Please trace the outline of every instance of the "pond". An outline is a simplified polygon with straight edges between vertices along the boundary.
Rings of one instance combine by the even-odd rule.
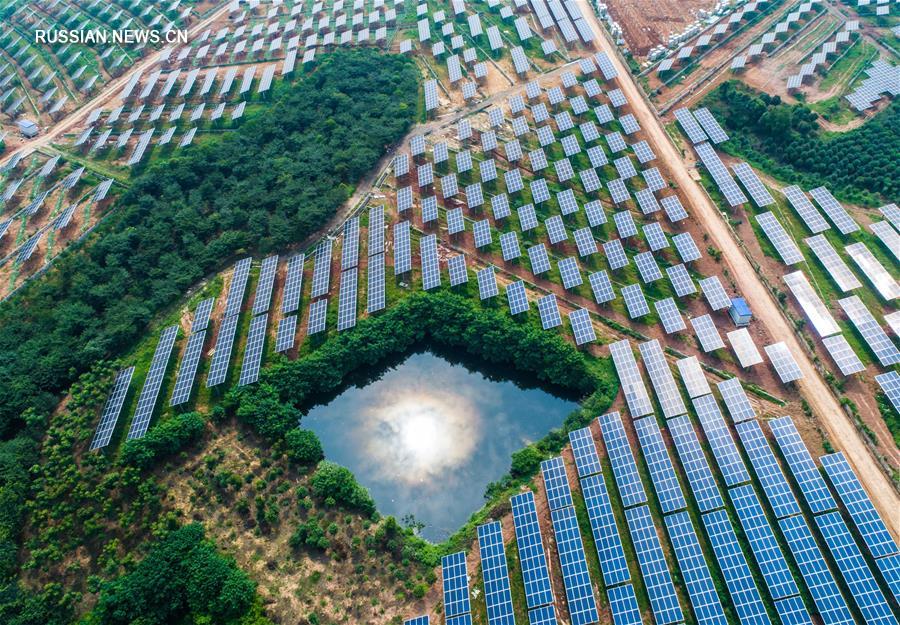
[[[424,526],[420,535],[434,543],[446,539],[483,505],[485,487],[508,472],[512,453],[557,427],[579,405],[536,388],[523,388],[510,381],[490,380],[483,374],[429,352],[413,354],[366,386],[349,388],[327,404],[315,407],[302,419],[302,427],[314,430],[321,440],[326,458],[349,468],[372,495],[380,512],[401,519],[409,513]]]

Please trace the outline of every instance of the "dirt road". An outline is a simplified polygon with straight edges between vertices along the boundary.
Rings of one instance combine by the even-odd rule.
[[[4,163],[17,153],[21,153],[26,156],[41,148],[49,145],[60,137],[74,129],[91,111],[117,96],[121,91],[135,72],[142,72],[155,65],[158,53],[154,51],[127,72],[107,83],[104,89],[93,98],[30,141],[25,141],[14,150],[0,158],[0,164]],[[220,8],[198,22],[189,29],[189,39],[200,33],[212,23],[228,13],[230,4],[226,3]]]
[[[897,541],[900,536],[900,497],[864,443],[833,393],[818,374],[787,320],[734,239],[719,210],[696,181],[692,179],[678,150],[669,137],[659,119],[631,77],[587,0],[576,0],[595,34],[599,48],[608,54],[619,73],[618,84],[627,98],[632,112],[639,122],[648,140],[669,174],[669,179],[675,182],[684,195],[695,217],[704,224],[714,245],[723,252],[724,259],[742,294],[752,305],[757,322],[764,324],[775,341],[784,341],[796,359],[804,377],[798,384],[801,393],[837,448],[842,450],[862,481],[885,522]]]

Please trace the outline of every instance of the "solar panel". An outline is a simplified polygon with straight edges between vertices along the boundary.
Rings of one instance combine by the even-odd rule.
[[[844,337],[841,334],[833,336],[827,337],[823,339],[823,344],[837,365],[841,373],[845,376],[864,371],[866,368]]]
[[[672,195],[661,199],[660,202],[669,220],[674,223],[686,219],[688,215],[677,195]]]
[[[630,194],[623,180],[618,178],[608,181],[607,186],[611,196],[613,203],[618,205],[627,201],[630,199]]]
[[[499,291],[493,266],[490,266],[480,270],[476,274],[479,290],[479,296],[482,301],[498,295]]]
[[[707,314],[690,320],[693,328],[696,334],[702,350],[707,353],[711,352],[724,347],[725,345],[711,317]]]
[[[259,314],[268,310],[271,302],[271,296],[274,283],[278,260],[278,255],[272,255],[263,260],[258,281],[252,310],[254,315]]]
[[[790,416],[786,416],[769,421],[770,428],[807,502],[814,514],[836,509],[836,505],[805,444],[799,434]]]
[[[639,284],[632,284],[624,287],[620,290],[625,301],[626,307],[630,318],[635,319],[646,315],[650,312],[649,307]]]
[[[696,356],[692,356],[677,360],[676,364],[683,382],[690,398],[695,398],[712,392]]]
[[[356,267],[342,272],[340,279],[340,285],[337,329],[340,331],[354,327],[356,324],[357,308],[357,297],[358,293],[357,286],[358,279]]]
[[[833,196],[827,188],[823,186],[809,190],[809,193],[819,205],[841,234],[846,235],[857,231],[860,229],[858,224],[853,220],[843,207]]]
[[[870,569],[845,523],[838,512],[831,512],[814,518],[844,580],[866,623],[886,625],[897,623]]]
[[[659,223],[653,222],[642,227],[649,246],[652,251],[657,251],[669,247],[669,243]]]
[[[648,417],[633,421],[645,460],[647,464],[660,506],[664,514],[684,509],[686,504],[681,487],[669,456],[659,428],[654,417]]]
[[[385,305],[385,260],[384,253],[380,253],[369,257],[367,268],[367,312],[370,314],[384,309]]]
[[[514,496],[510,499],[520,564],[524,585],[527,607],[531,609],[554,602],[544,547],[533,494],[529,489]]]
[[[407,619],[403,621],[403,625],[430,625],[430,620],[429,616],[425,615],[423,616],[419,616],[411,619]]]
[[[697,289],[684,264],[678,264],[666,268],[666,272],[674,290],[679,297],[683,297],[695,293]]]
[[[873,222],[869,227],[873,233],[880,241],[887,250],[891,252],[897,260],[900,260],[900,235],[896,229],[889,223],[885,221]]]
[[[656,302],[655,301],[654,306],[666,333],[671,334],[685,329],[686,325],[677,306],[672,298],[667,298]]]
[[[688,512],[680,512],[668,516],[664,519],[689,596],[697,622],[701,624],[710,624],[723,625],[727,623],[717,592]]]
[[[763,347],[783,384],[797,380],[802,379],[803,374],[789,350],[785,342],[780,342]]]
[[[627,180],[638,175],[632,160],[627,156],[623,156],[614,160],[613,164],[616,169],[619,176],[622,180]]]
[[[900,297],[900,285],[897,281],[862,242],[845,246],[845,250],[884,300],[891,301]]]
[[[681,259],[685,263],[691,262],[701,258],[701,254],[689,232],[685,232],[674,236],[672,240]]]
[[[683,416],[668,420],[667,424],[699,509],[702,513],[724,506],[707,460],[688,417]]]
[[[767,614],[756,585],[727,514],[726,510],[718,510],[701,515],[710,542],[721,570],[740,623],[769,623]]]
[[[612,465],[614,475],[623,506],[628,507],[647,502],[647,498],[619,413],[614,411],[603,415],[598,418],[604,443],[606,447],[608,457]]]
[[[225,381],[226,377],[239,315],[232,315],[223,318],[220,324],[217,335],[206,384],[208,389]]]
[[[511,314],[516,315],[526,311],[530,308],[524,285],[524,281],[520,281],[507,285],[507,296]]]
[[[772,212],[767,212],[756,215],[756,220],[779,255],[785,264],[790,265],[802,262],[804,259],[798,247]]]
[[[646,285],[662,278],[662,274],[651,252],[643,252],[636,255],[634,258],[635,263],[639,271],[642,280]]]
[[[608,164],[608,158],[602,147],[598,145],[599,146],[594,146],[587,149],[587,154],[592,168],[600,168]]]
[[[458,182],[455,174],[451,173],[441,178],[441,192],[444,198],[454,197],[458,192]]]
[[[192,334],[206,329],[208,328],[211,312],[216,298],[208,298],[201,301],[196,308],[194,314],[191,325],[190,331]]]
[[[293,348],[295,343],[296,330],[298,318],[296,314],[281,318],[276,333],[276,340],[275,353],[281,353],[287,351]]]
[[[764,185],[750,165],[745,162],[741,162],[731,166],[737,177],[749,194],[755,205],[760,208],[772,205],[776,203],[770,192]]]
[[[555,608],[552,604],[548,605],[542,606],[528,612],[529,625],[558,625]]]
[[[820,457],[823,468],[848,512],[857,530],[874,558],[879,558],[900,552],[887,528],[842,452],[837,452]]]
[[[748,484],[730,489],[729,494],[754,558],[772,597],[776,600],[799,594],[799,590],[796,584],[766,516],[752,486]]]
[[[691,111],[686,108],[680,108],[674,111],[674,115],[685,134],[692,144],[698,144],[707,140],[706,134],[701,127]]]
[[[191,334],[189,338],[177,372],[175,386],[170,401],[170,406],[181,405],[189,400],[206,335],[205,329]]]
[[[778,521],[782,532],[822,620],[827,625],[851,625],[854,621],[816,542],[803,516],[792,516]]]
[[[812,625],[812,620],[804,605],[801,597],[797,596],[779,600],[774,602],[776,610],[783,625]]]
[[[796,271],[783,276],[784,281],[798,302],[801,308],[820,337],[824,337],[840,333],[840,328],[817,293],[812,287],[802,271]]]
[[[393,229],[394,239],[394,274],[399,275],[411,271],[410,221],[403,221],[395,224]]]
[[[737,356],[739,364],[743,368],[747,368],[763,362],[763,358],[756,346],[747,328],[741,328],[726,333],[726,337],[731,344],[732,348]]]
[[[461,551],[442,557],[441,563],[442,569],[442,582],[444,609],[445,617],[453,617],[470,612],[470,602],[465,552]]]
[[[602,185],[598,176],[594,169],[587,169],[579,172],[579,176],[586,193],[592,193],[600,189]]]
[[[694,146],[695,150],[725,199],[732,208],[747,202],[747,198],[738,186],[730,174],[713,147],[708,143],[704,142]]]
[[[235,315],[240,312],[241,307],[252,261],[252,258],[247,257],[239,261],[235,264],[233,274],[225,304],[224,317]]]
[[[581,308],[569,313],[569,320],[572,327],[575,338],[576,345],[581,345],[596,341],[596,334],[592,325],[589,312],[585,308]]]
[[[426,291],[440,286],[441,282],[437,251],[437,242],[436,235],[432,234],[420,238],[420,254],[422,270],[423,288]]]
[[[728,486],[750,481],[750,477],[743,462],[715,400],[712,395],[706,395],[692,400],[707,439],[720,470]]]
[[[330,278],[332,247],[332,240],[326,238],[316,247],[314,266],[313,280],[311,293],[311,297],[315,298],[328,293],[330,285]]]
[[[452,235],[463,232],[465,228],[463,216],[461,208],[457,208],[446,211],[446,214],[448,233]]]
[[[806,226],[812,233],[817,234],[830,229],[829,225],[802,190],[799,186],[794,185],[781,189],[782,194],[786,197],[789,203],[797,213]]]
[[[732,422],[736,424],[756,417],[756,414],[742,386],[739,378],[735,377],[717,383],[717,387],[726,405],[727,410],[732,420]]]
[[[492,243],[492,235],[489,220],[485,219],[484,220],[476,221],[473,226],[475,248],[479,248],[486,247]]]
[[[601,304],[615,299],[615,294],[613,290],[612,284],[608,275],[605,271],[599,271],[588,275],[589,280],[595,300],[599,304]]]
[[[606,487],[602,475],[595,474],[581,479],[581,484],[593,537],[605,583],[608,587],[631,579]]]
[[[852,296],[837,301],[865,341],[880,363],[886,367],[900,363],[900,352],[862,301],[856,296]]]
[[[565,289],[571,289],[582,284],[583,282],[575,257],[569,257],[559,261],[558,266]]]
[[[327,317],[327,299],[321,299],[312,303],[309,308],[309,316],[307,324],[307,334],[312,335],[324,331],[326,327]]]
[[[597,253],[598,249],[597,245],[590,228],[585,227],[575,230],[573,234],[578,251],[579,257],[583,258],[591,255]]]
[[[254,317],[251,321],[242,364],[238,385],[239,386],[255,383],[258,379],[264,345],[266,334],[266,327],[268,319],[268,313]]]
[[[496,521],[480,525],[477,529],[480,555],[485,593],[485,601],[489,625],[513,625],[514,621],[513,608],[507,563],[504,547],[501,524]]]
[[[596,623],[599,619],[588,568],[575,512],[571,505],[563,508],[551,510],[551,516],[557,547],[570,617],[572,625],[585,625]]]
[[[766,496],[777,518],[781,518],[800,513],[800,507],[765,437],[759,424],[756,420],[749,420],[737,424],[736,429]]]
[[[581,478],[601,472],[601,467],[599,458],[591,431],[589,426],[581,429],[575,430],[569,432],[569,438],[575,462],[579,477]]]
[[[647,506],[641,506],[634,508],[626,509],[625,513],[641,572],[648,594],[655,621],[658,625],[666,625],[682,621],[684,619],[656,529]]]
[[[537,305],[543,329],[546,330],[560,326],[562,322],[555,294],[552,293],[541,297],[537,300]]]
[[[621,133],[615,131],[605,135],[605,138],[610,149],[614,154],[621,152],[627,149],[627,144],[621,134]]]
[[[641,614],[633,588],[632,584],[626,584],[621,586],[613,588],[609,588],[607,592],[609,603],[614,625],[642,625],[642,621]]]
[[[568,239],[568,235],[565,229],[562,219],[559,215],[553,215],[544,222],[547,229],[549,239],[552,244],[556,244]]]
[[[665,418],[669,418],[687,413],[687,410],[676,385],[664,353],[658,340],[654,339],[646,342],[639,343],[638,347]]]
[[[527,250],[533,274],[537,276],[550,270],[551,267],[546,247],[541,243],[529,248]]]
[[[881,572],[883,577],[895,599],[900,598],[900,554],[893,555],[878,559],[875,562]]]
[[[613,219],[620,237],[624,239],[630,237],[637,235],[637,229],[630,212],[626,211],[621,211],[613,214]]]
[[[107,400],[101,413],[101,417],[90,446],[90,451],[108,446],[114,431],[126,397],[134,370],[133,366],[118,371],[113,381]]]
[[[149,426],[174,344],[179,328],[178,324],[165,328],[162,332],[156,348],[143,386],[138,399],[137,405],[127,437],[130,440],[143,437],[146,433]]]
[[[712,114],[707,108],[703,107],[693,111],[694,116],[714,144],[718,144],[728,140],[728,135],[721,127],[718,122]]]
[[[550,195],[546,180],[540,178],[530,183],[530,188],[533,198],[533,202],[538,204],[550,200]]]
[[[524,232],[526,232],[537,227],[538,225],[537,219],[534,207],[532,204],[527,204],[517,209],[517,214],[520,224],[520,229]]]
[[[698,281],[700,287],[710,306],[714,310],[721,310],[731,308],[731,301],[720,281],[718,276],[712,276]]]
[[[555,195],[560,208],[562,215],[568,215],[576,213],[579,208],[575,198],[574,193],[571,189],[567,189]]]
[[[509,217],[511,213],[508,196],[504,192],[491,198],[491,207],[494,219],[498,221]]]
[[[629,341],[625,339],[609,345],[610,352],[618,376],[632,417],[636,418],[648,415],[653,413],[653,407],[637,366]]]
[[[620,239],[613,239],[603,244],[604,254],[606,255],[610,268],[614,270],[620,269],[628,264],[628,259],[625,253]]]

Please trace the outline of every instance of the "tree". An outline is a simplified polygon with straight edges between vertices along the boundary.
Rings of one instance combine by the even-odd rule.
[[[510,475],[514,477],[527,477],[533,475],[538,469],[543,458],[541,452],[531,445],[513,453],[511,466]]]
[[[312,492],[322,500],[333,500],[337,505],[352,509],[356,509],[366,514],[371,514],[375,512],[374,502],[366,489],[359,485],[351,471],[344,467],[329,461],[321,461],[311,479]]]
[[[320,440],[312,430],[296,428],[287,433],[285,437],[288,457],[294,462],[300,465],[305,466],[313,465],[324,459],[324,455]]]

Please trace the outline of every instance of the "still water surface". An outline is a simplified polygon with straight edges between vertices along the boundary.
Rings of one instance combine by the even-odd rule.
[[[321,439],[326,458],[348,467],[371,493],[381,513],[401,518],[409,513],[425,525],[421,536],[436,543],[445,539],[482,505],[485,486],[508,472],[511,453],[561,425],[566,415],[578,407],[577,403],[556,397],[538,389],[524,389],[509,381],[491,381],[482,374],[428,352],[414,354],[363,388],[349,388],[326,405],[314,407],[302,421],[302,427],[314,430]]]

